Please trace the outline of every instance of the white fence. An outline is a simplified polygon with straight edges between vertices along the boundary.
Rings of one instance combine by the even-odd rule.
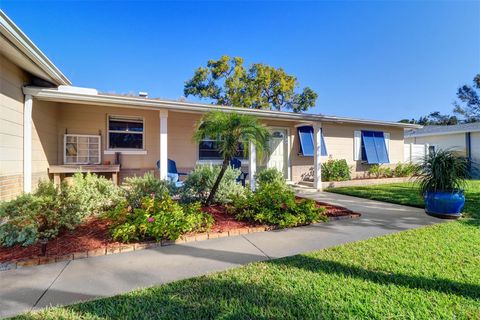
[[[404,160],[405,162],[409,162],[416,163],[422,160],[429,151],[429,145],[427,144],[416,144],[410,143],[412,144],[404,144]]]

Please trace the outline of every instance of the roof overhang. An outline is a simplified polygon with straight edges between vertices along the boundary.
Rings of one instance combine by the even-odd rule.
[[[252,115],[261,118],[279,120],[311,122],[328,122],[397,127],[406,129],[421,128],[421,126],[410,124],[372,120],[350,118],[315,114],[311,114],[264,110],[241,108],[208,104],[152,99],[138,97],[122,96],[103,94],[91,94],[71,92],[66,92],[61,90],[33,87],[24,87],[23,90],[25,94],[31,95],[38,100],[46,101],[105,106],[133,108],[148,109],[164,109],[174,111],[178,111],[200,113],[204,113],[213,110],[218,110]]]
[[[70,81],[47,57],[15,24],[1,9],[0,12],[0,53],[12,61],[26,71],[40,78],[57,85],[71,85]]]

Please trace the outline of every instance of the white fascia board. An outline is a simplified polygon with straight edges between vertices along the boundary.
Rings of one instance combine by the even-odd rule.
[[[33,87],[23,87],[24,94],[30,94],[39,100],[61,102],[84,104],[91,104],[107,106],[148,109],[168,109],[173,111],[196,112],[207,112],[212,110],[216,110],[228,112],[234,112],[252,115],[261,118],[275,119],[293,121],[300,121],[346,123],[395,127],[404,128],[421,128],[421,126],[410,124],[360,119],[332,116],[299,113],[254,109],[240,108],[225,106],[208,104],[194,103],[143,98],[139,97],[119,96],[99,94],[96,95],[72,92],[63,92],[56,89],[52,89]]]
[[[43,71],[50,79],[58,85],[71,85],[70,81],[48,58],[28,37],[1,9],[0,12],[0,33],[4,35],[16,48],[24,54]]]
[[[480,129],[472,129],[470,130],[459,130],[446,132],[422,133],[418,134],[414,133],[413,134],[405,135],[405,138],[427,137],[430,136],[440,136],[447,135],[462,134],[472,132],[480,132]]]

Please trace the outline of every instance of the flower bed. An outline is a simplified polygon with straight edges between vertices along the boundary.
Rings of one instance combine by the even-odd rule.
[[[127,244],[113,241],[109,233],[110,221],[93,217],[73,230],[64,232],[48,242],[45,256],[41,256],[41,244],[35,244],[24,247],[17,245],[10,247],[0,247],[0,270],[10,269],[30,265],[35,265],[85,258],[89,256],[96,256],[116,253],[150,248],[163,245],[216,238],[263,231],[273,229],[270,227],[237,220],[231,215],[227,213],[227,207],[219,205],[202,208],[202,210],[212,215],[215,221],[209,232],[205,233],[196,233],[187,234],[175,241],[168,240],[156,243],[152,242],[138,242]],[[326,208],[326,215],[331,219],[360,217],[360,215],[342,207],[331,205],[317,201],[317,205]]]

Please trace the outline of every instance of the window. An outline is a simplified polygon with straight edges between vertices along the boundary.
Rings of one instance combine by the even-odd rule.
[[[314,130],[312,126],[302,126],[298,128],[298,134],[300,143],[300,147],[299,154],[310,157],[314,157]],[[321,156],[328,156],[327,151],[323,133],[323,131],[321,128]]]
[[[387,145],[384,132],[374,131],[361,131],[361,160],[365,161],[369,164],[378,164],[389,163],[389,159]]]
[[[218,160],[222,159],[221,155],[218,149],[218,144],[217,140],[207,138],[200,141],[199,146],[199,160]],[[244,144],[239,142],[237,152],[235,156],[236,158],[245,159],[244,152]]]
[[[66,134],[64,137],[64,164],[99,164],[101,160],[100,157],[100,136],[92,135],[83,135]]]
[[[136,149],[140,150],[144,149],[144,123],[143,118],[139,117],[117,116],[108,116],[108,149]]]

